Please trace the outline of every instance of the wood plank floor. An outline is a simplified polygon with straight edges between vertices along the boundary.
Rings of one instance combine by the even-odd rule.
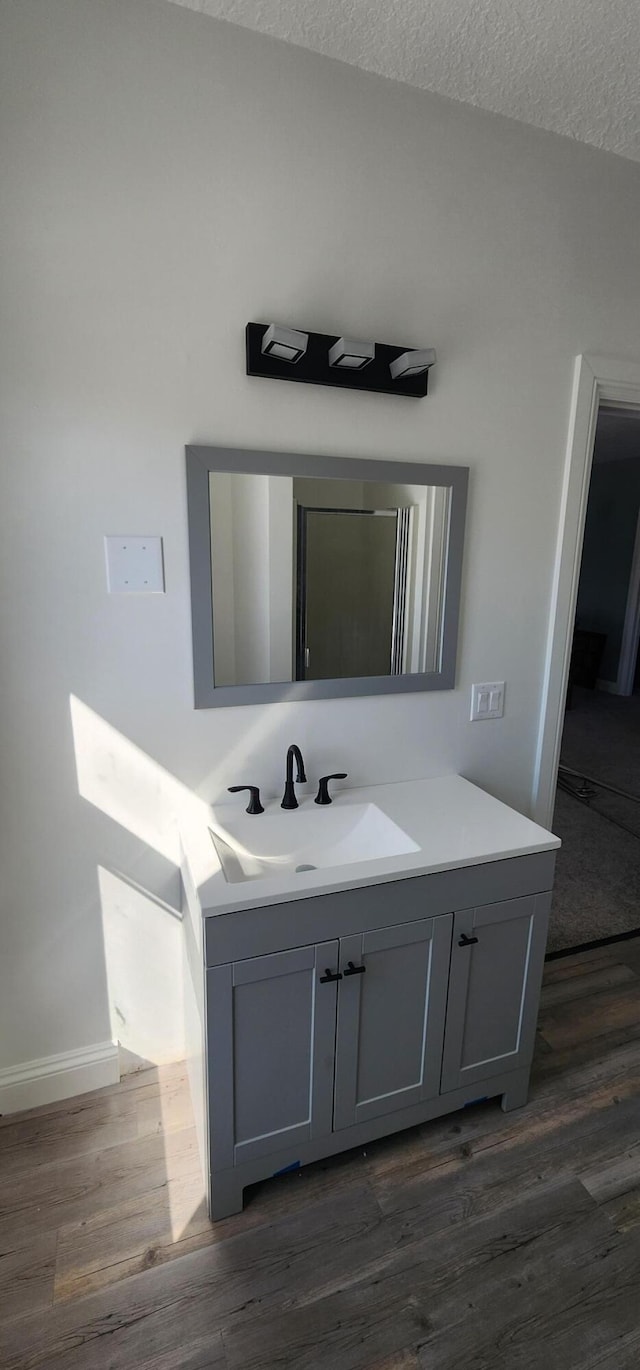
[[[0,1365],[5,1370],[130,1370],[463,1370],[636,1370],[640,1365],[640,939],[549,963],[546,972],[530,1101],[525,1109],[504,1116],[496,1101],[474,1107],[248,1190],[243,1214],[212,1226],[206,1218],[186,1076],[181,1066],[130,1075],[118,1086],[0,1121]]]

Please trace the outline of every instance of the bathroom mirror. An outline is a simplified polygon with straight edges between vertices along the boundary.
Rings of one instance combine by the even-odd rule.
[[[453,688],[454,681],[468,469],[464,468],[191,446],[186,449],[191,573],[195,704],[199,708],[294,699]]]

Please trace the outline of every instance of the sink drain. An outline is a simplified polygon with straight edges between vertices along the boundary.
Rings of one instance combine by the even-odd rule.
[[[301,864],[295,867],[295,873],[300,873],[308,871],[316,870],[318,868],[312,864]]]

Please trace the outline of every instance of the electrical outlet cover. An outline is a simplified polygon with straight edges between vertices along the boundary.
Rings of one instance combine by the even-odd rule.
[[[163,593],[165,589],[162,538],[158,536],[114,536],[105,536],[105,549],[107,569],[107,581],[109,593]]]

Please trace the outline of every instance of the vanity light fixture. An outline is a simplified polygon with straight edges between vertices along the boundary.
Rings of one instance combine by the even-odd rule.
[[[436,362],[436,351],[432,349],[427,349],[406,351],[394,359],[389,366],[391,376],[395,380],[424,374]]]
[[[261,350],[264,355],[293,364],[297,363],[304,355],[307,349],[308,341],[308,334],[304,332],[274,324],[271,324],[267,329],[262,340]]]
[[[344,338],[339,338],[328,351],[328,360],[330,366],[350,369],[356,371],[362,371],[375,357],[375,343],[367,341],[356,341]]]
[[[299,330],[276,324],[249,322],[246,327],[246,372],[248,376],[346,389],[375,392],[400,397],[422,398],[427,395],[429,370],[435,360],[434,349],[415,349],[369,340],[356,340],[348,336]]]

